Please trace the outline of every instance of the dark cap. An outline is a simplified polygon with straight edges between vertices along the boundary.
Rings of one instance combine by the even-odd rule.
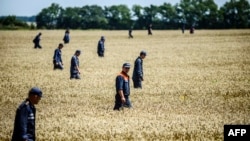
[[[64,45],[61,43],[58,45],[63,47]]]
[[[42,92],[38,87],[35,87],[31,88],[29,92],[29,96],[32,95],[39,95],[37,96],[42,97]]]
[[[76,50],[75,54],[76,53],[82,54],[81,53],[81,51],[80,50]]]
[[[145,55],[146,57],[147,53],[147,52],[143,50],[140,52],[140,55]]]
[[[103,36],[101,36],[101,40],[105,40],[105,37]]]
[[[124,63],[123,66],[125,68],[130,68],[130,63]]]

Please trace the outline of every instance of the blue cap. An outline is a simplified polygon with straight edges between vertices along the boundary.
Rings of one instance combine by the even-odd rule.
[[[38,87],[34,87],[30,89],[29,94],[30,95],[39,95],[37,96],[42,97],[42,92]]]
[[[130,68],[130,63],[124,63],[123,66],[125,68]]]
[[[76,53],[82,54],[81,53],[81,51],[80,50],[76,50],[75,54]]]

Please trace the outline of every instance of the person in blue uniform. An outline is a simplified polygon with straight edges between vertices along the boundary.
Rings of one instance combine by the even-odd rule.
[[[14,128],[11,141],[35,141],[36,139],[35,129],[36,113],[36,109],[34,105],[38,104],[41,99],[42,95],[42,91],[38,87],[35,87],[31,88],[28,94],[28,98],[22,102],[18,108],[17,107],[14,124]]]
[[[76,50],[75,54],[73,55],[71,59],[70,74],[70,79],[80,79],[80,75],[79,62],[79,58],[78,57],[80,56],[81,52],[80,50]]]
[[[190,34],[194,34],[194,29],[195,31],[194,25],[193,23],[190,28]]]
[[[59,44],[57,49],[55,49],[53,58],[54,70],[58,69],[63,70],[63,65],[62,56],[61,58],[62,54],[62,51],[61,51],[63,47],[63,44],[61,43]]]
[[[152,35],[152,24],[149,24],[147,28],[148,32],[148,35]]]
[[[124,63],[122,67],[122,71],[120,72],[116,78],[116,85],[115,83],[116,89],[115,101],[115,105],[113,109],[114,110],[121,110],[123,107],[130,108],[132,107],[132,105],[129,98],[130,94],[130,84],[129,77],[128,73],[130,69],[130,64],[128,63]]]
[[[132,28],[130,28],[129,31],[129,38],[133,38],[132,32]]]
[[[42,33],[41,32],[37,35],[36,36],[33,40],[35,50],[37,48],[41,49],[42,47],[40,44],[41,37]]]
[[[70,35],[69,37],[70,32],[68,28],[65,32],[65,34],[63,40],[65,44],[69,43],[70,41]]]
[[[104,57],[105,45],[104,47],[105,37],[103,36],[101,36],[101,38],[98,42],[97,49],[97,53],[99,57]]]
[[[144,80],[143,75],[143,58],[144,60],[147,54],[146,51],[141,51],[140,54],[140,56],[135,60],[134,65],[133,75],[132,77],[134,88],[142,88],[142,81]]]

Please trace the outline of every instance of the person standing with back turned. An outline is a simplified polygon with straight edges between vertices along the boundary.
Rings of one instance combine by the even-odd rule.
[[[146,51],[141,51],[140,54],[140,56],[136,59],[134,63],[134,67],[132,79],[133,80],[134,88],[142,88],[142,81],[144,80],[143,75],[143,58],[144,60],[147,54]]]
[[[34,88],[31,88],[28,94],[28,98],[24,101],[21,104],[17,109],[14,123],[14,128],[11,141],[34,141],[36,140],[35,129],[36,109],[34,105],[39,103],[39,102],[41,99],[42,95],[42,91],[37,87],[32,87]]]

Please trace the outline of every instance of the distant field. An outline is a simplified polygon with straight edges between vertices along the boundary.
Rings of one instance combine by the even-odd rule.
[[[223,140],[223,124],[250,124],[250,30],[196,30],[192,36],[187,31],[184,35],[179,30],[153,31],[153,36],[148,36],[146,31],[133,31],[134,39],[128,39],[128,31],[113,31],[91,30],[85,31],[71,30],[71,41],[62,50],[65,67],[64,71],[54,71],[52,61],[54,50],[62,40],[64,34],[64,30],[43,30],[41,45],[43,49],[33,49],[32,39],[39,31],[0,31],[0,132],[0,141],[9,141],[12,134],[15,112],[19,104],[26,98],[28,90],[34,86],[40,87],[44,93],[44,97],[37,106],[36,132],[38,141],[72,141],[95,140],[108,140],[112,141],[123,140],[195,140]],[[119,73],[124,62],[129,62],[133,65],[142,48],[147,51],[148,55],[144,61],[144,81],[142,90],[133,89],[131,80],[131,99],[134,109],[125,109],[119,112],[113,111],[115,91],[115,77]],[[76,49],[81,49],[83,53],[80,57],[81,80],[69,80],[70,60]],[[106,38],[106,50],[104,58],[98,58],[96,51],[98,41],[103,34]],[[133,66],[128,74],[132,75]]]

